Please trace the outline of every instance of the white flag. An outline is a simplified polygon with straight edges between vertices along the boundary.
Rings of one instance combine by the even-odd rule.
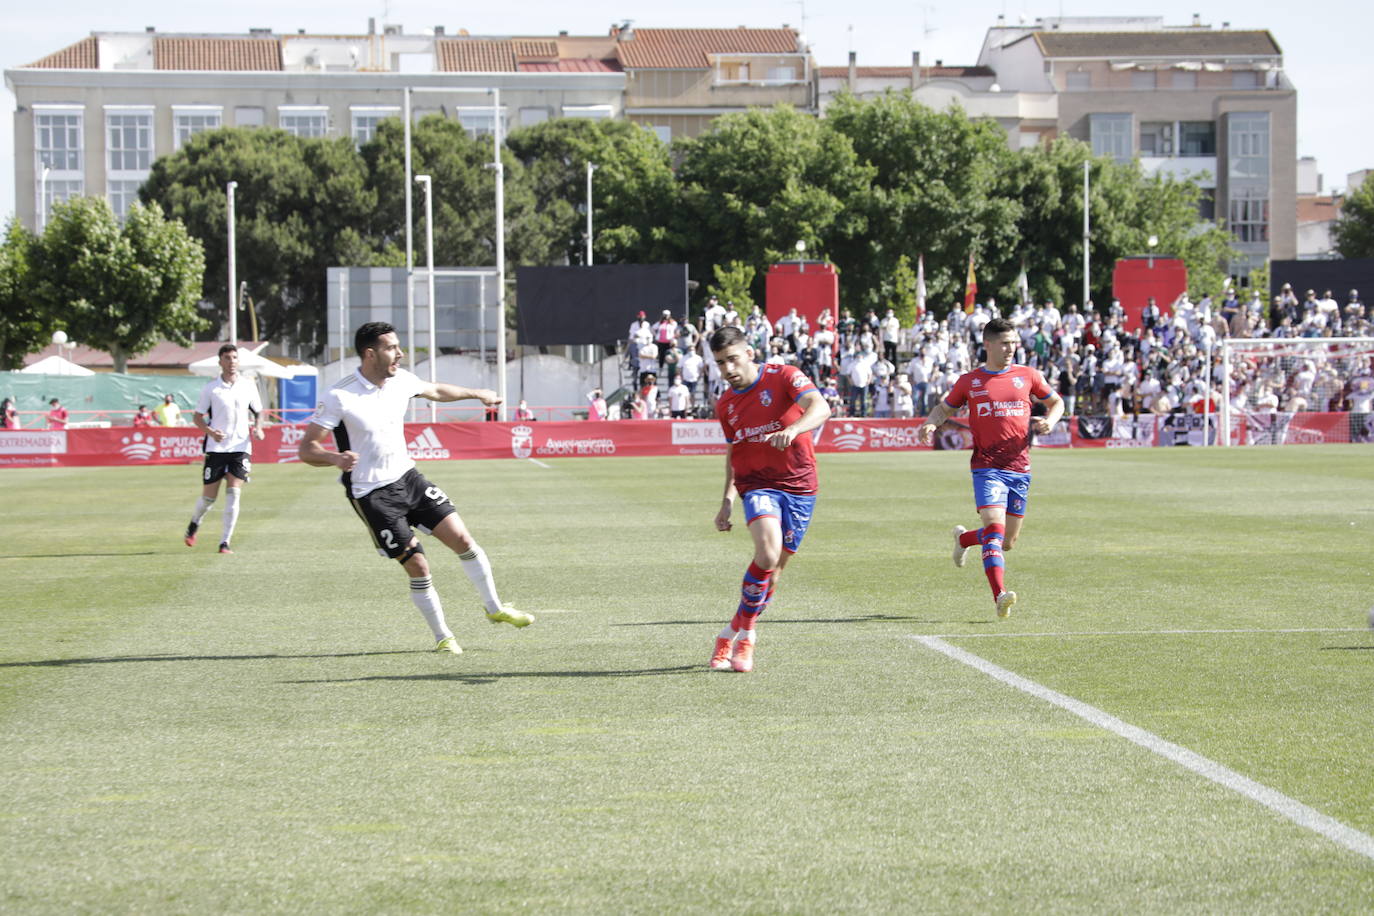
[[[917,313],[918,318],[923,317],[926,311],[926,305],[927,291],[924,273],[924,266],[923,253],[918,258],[918,269],[916,285]]]
[[[1020,293],[1020,300],[1022,305],[1026,305],[1030,304],[1030,296],[1028,286],[1028,279],[1023,260],[1021,267],[1021,271],[1017,279],[1017,287]]]

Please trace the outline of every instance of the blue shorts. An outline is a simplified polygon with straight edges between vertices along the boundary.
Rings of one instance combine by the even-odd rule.
[[[1015,472],[990,468],[972,470],[973,485],[976,508],[980,510],[987,507],[1004,507],[1007,514],[1016,517],[1023,517],[1026,513],[1031,474],[1022,472]]]
[[[789,553],[795,553],[800,546],[809,525],[815,506],[816,496],[791,493],[775,489],[755,489],[742,494],[746,522],[751,523],[759,517],[771,517],[779,519],[783,534],[783,549]]]

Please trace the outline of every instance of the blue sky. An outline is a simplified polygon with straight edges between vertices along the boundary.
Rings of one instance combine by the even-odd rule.
[[[1035,5],[1019,0],[932,0],[927,3],[891,0],[703,0],[671,7],[641,0],[523,0],[512,4],[474,5],[408,0],[381,2],[278,0],[242,0],[229,6],[157,0],[135,0],[121,4],[70,0],[53,8],[40,3],[11,6],[0,34],[0,68],[21,66],[96,31],[140,31],[148,25],[167,32],[246,32],[249,27],[269,27],[279,32],[363,33],[369,17],[417,32],[438,25],[475,34],[604,34],[612,23],[628,19],[646,27],[775,27],[785,23],[805,30],[819,65],[842,65],[854,49],[862,65],[909,65],[912,50],[921,50],[923,63],[973,64],[987,29],[1000,13],[1013,22],[1021,16],[1162,15],[1168,24],[1188,24],[1196,12],[1213,27],[1229,21],[1234,29],[1270,29],[1284,52],[1286,70],[1299,91],[1298,153],[1317,157],[1325,189],[1344,188],[1348,172],[1374,167],[1374,117],[1365,93],[1374,85],[1374,56],[1368,50],[1368,28],[1374,21],[1367,0],[1322,0],[1276,5],[1234,0],[1204,5],[1200,0],[1141,0],[1137,5],[1063,0]],[[13,116],[0,119],[0,218],[14,212]],[[2,102],[13,113],[14,96],[5,90]]]

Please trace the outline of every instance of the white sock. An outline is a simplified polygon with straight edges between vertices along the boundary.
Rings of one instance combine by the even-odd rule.
[[[473,542],[471,550],[459,556],[463,569],[476,588],[488,613],[495,613],[501,610],[501,604],[497,594],[488,557],[480,546]]]
[[[207,498],[202,495],[198,500],[193,511],[193,515],[191,520],[194,524],[199,525],[205,515],[215,502],[215,498]]]
[[[229,543],[234,529],[239,512],[240,488],[226,488],[226,505],[223,512],[223,528],[222,543]]]
[[[432,584],[432,578],[428,576],[409,578],[411,601],[420,610],[437,641],[454,635],[446,624],[440,599]]]
[[[752,629],[739,631],[738,640],[740,642],[745,642],[756,643],[756,630]]]
[[[718,638],[733,640],[738,632],[730,626],[728,625],[718,634]]]

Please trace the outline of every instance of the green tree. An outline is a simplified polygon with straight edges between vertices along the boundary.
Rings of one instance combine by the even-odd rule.
[[[68,332],[88,345],[112,354],[115,372],[125,372],[128,358],[142,354],[165,338],[189,345],[190,334],[208,325],[197,313],[205,262],[201,246],[179,223],[165,219],[159,206],[133,206],[122,228],[105,200],[98,198],[76,198],[53,207],[47,227],[32,249],[32,277],[35,294],[51,314],[61,316]]]
[[[861,236],[867,229],[863,214],[849,205],[868,185],[873,170],[859,161],[848,139],[814,118],[782,106],[720,117],[710,133],[675,143],[674,154],[679,157],[680,201],[671,214],[659,214],[668,226],[669,242],[699,281],[711,265],[740,261],[760,272],[751,285],[755,300],[762,299],[762,270],[771,262],[795,257],[795,241],[805,240],[816,257],[825,257],[840,240]]]
[[[909,256],[903,253],[899,258],[890,280],[884,287],[886,306],[891,309],[904,327],[908,326],[915,320],[917,308],[917,276]]]
[[[1374,180],[1366,180],[1360,187],[1345,198],[1340,215],[1333,228],[1332,233],[1336,251],[1344,258],[1374,258]]]
[[[731,261],[724,265],[712,265],[712,271],[715,282],[707,286],[708,295],[715,295],[723,302],[733,302],[738,311],[746,315],[755,304],[751,291],[756,272],[753,265],[739,261]]]
[[[16,220],[12,219],[6,229],[4,239],[0,243],[0,370],[21,369],[25,355],[41,350],[51,332],[62,325],[55,324],[31,289],[30,260],[34,237]]]
[[[308,354],[319,352],[326,338],[326,270],[332,266],[395,263],[377,240],[386,227],[379,225],[378,199],[350,139],[301,139],[274,128],[226,128],[196,135],[176,153],[158,159],[140,193],[145,202],[157,202],[203,243],[206,255],[205,285],[217,320],[227,319],[227,182],[236,181],[236,273],[257,305],[261,336],[268,339],[286,337],[300,344]]]
[[[827,111],[826,125],[849,140],[857,156],[870,170],[872,182],[852,199],[851,206],[859,216],[852,224],[856,231],[837,239],[833,259],[844,268],[846,300],[855,308],[881,308],[902,256],[913,259],[924,253],[929,306],[939,315],[962,299],[969,255],[974,256],[981,290],[990,291],[1014,279],[1018,269],[1016,224],[1022,210],[1016,196],[998,194],[999,183],[1015,156],[1008,148],[1005,132],[991,119],[972,120],[957,106],[940,113],[918,103],[905,93],[890,93],[866,102],[843,93]]]
[[[649,263],[671,261],[676,255],[664,224],[676,203],[677,191],[667,146],[643,126],[624,121],[576,119],[557,119],[512,132],[507,143],[522,164],[539,213],[546,219],[557,250],[569,265],[586,262],[586,164],[595,164],[592,199],[593,205],[594,263]]]

